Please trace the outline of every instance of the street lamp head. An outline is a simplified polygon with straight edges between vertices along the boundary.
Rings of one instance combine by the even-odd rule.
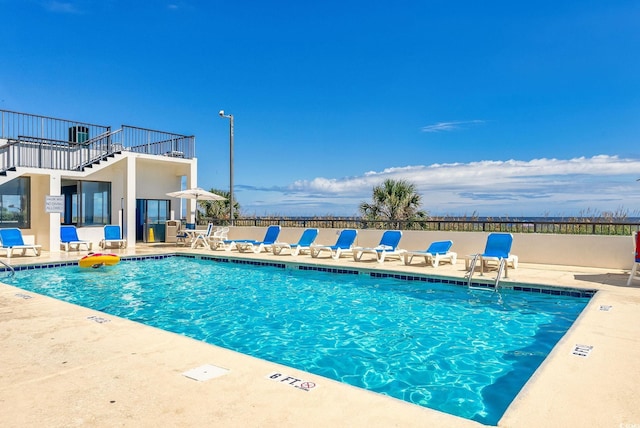
[[[224,110],[220,110],[219,113],[220,117],[224,117]]]

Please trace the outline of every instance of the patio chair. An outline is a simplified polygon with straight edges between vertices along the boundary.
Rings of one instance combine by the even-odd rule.
[[[92,241],[80,240],[78,236],[76,227],[72,225],[61,225],[60,228],[60,244],[63,249],[67,252],[74,249],[79,252],[81,246],[85,246],[88,252],[92,249]]]
[[[119,225],[104,225],[104,238],[100,242],[100,247],[104,249],[115,246],[118,248],[125,248],[127,243],[126,239],[122,239],[121,229]]]
[[[36,256],[40,256],[41,250],[41,245],[25,244],[20,228],[4,228],[0,230],[0,235],[1,245],[0,249],[5,250],[8,258],[12,257],[14,250],[21,250],[22,257],[26,254],[26,250],[33,250]]]
[[[426,264],[437,268],[441,262],[448,262],[454,265],[457,260],[457,253],[449,251],[453,243],[450,239],[445,241],[438,241],[432,242],[426,250],[406,251],[403,255],[405,265],[410,265],[414,256],[424,257]]]
[[[383,234],[379,243],[376,247],[353,247],[351,251],[353,255],[354,261],[360,261],[364,254],[373,254],[376,256],[378,263],[383,263],[387,257],[401,257],[404,251],[397,248],[402,236],[402,232],[399,230],[386,230]]]
[[[236,247],[240,252],[251,251],[255,253],[259,253],[264,250],[269,251],[273,248],[272,247],[276,242],[280,232],[281,228],[279,225],[272,225],[267,228],[264,239],[262,241],[246,240],[240,240],[234,241]]]
[[[222,227],[223,226],[218,226],[213,232],[209,239],[209,243],[212,250],[214,250],[223,245],[224,241],[228,240],[228,235],[230,228],[226,226]]]
[[[186,223],[183,230],[181,226],[181,222],[176,235],[176,245],[191,245],[197,234],[196,231],[195,223]]]
[[[196,235],[191,244],[191,249],[197,248],[200,244],[207,249],[211,249],[210,245],[209,240],[213,231],[213,223],[208,223],[206,231],[200,232]]]
[[[635,232],[633,236],[635,247],[635,254],[634,261],[629,278],[627,282],[627,286],[631,285],[633,280],[640,280],[640,276],[638,276],[639,271],[638,269],[640,262],[640,233]]]
[[[300,238],[297,243],[286,243],[278,242],[274,243],[272,247],[272,251],[274,255],[279,255],[283,250],[288,249],[291,255],[296,256],[306,251],[310,251],[310,247],[314,242],[319,232],[318,228],[307,228],[302,234]]]
[[[321,252],[328,251],[333,259],[338,260],[343,253],[344,252],[349,252],[357,236],[357,230],[353,229],[345,229],[341,231],[335,244],[330,246],[322,245],[311,245],[310,250],[310,254],[313,258],[317,258]]]
[[[484,252],[478,255],[481,267],[481,276],[484,272],[485,268],[489,268],[491,264],[495,262],[498,267],[500,264],[501,260],[505,259],[505,276],[507,276],[507,269],[509,266],[516,269],[518,265],[518,258],[516,255],[510,254],[513,238],[512,234],[508,233],[492,233],[488,236]]]

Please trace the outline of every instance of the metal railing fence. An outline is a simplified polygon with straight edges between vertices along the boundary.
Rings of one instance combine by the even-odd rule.
[[[342,229],[346,228],[363,229],[376,229],[383,230],[392,229],[426,231],[486,232],[521,233],[596,235],[629,235],[640,230],[640,220],[612,220],[600,218],[567,220],[501,220],[455,219],[436,219],[405,221],[374,221],[357,218],[346,218],[342,217],[328,218],[307,218],[255,217],[253,218],[238,218],[234,219],[235,226],[253,227],[264,227],[274,224],[284,227],[317,228],[325,228]],[[199,221],[204,224],[211,222],[218,225],[228,225],[228,218],[208,218],[200,217]]]
[[[89,123],[70,120],[10,111],[0,110],[0,139],[13,140],[20,140],[25,137],[42,139],[44,141],[49,141],[82,143],[88,140],[92,137],[107,133],[111,130],[111,126],[98,125]]]
[[[112,154],[124,151],[189,159],[195,158],[195,137],[122,125],[120,129],[112,132],[111,127],[10,111],[0,110],[0,172],[20,167],[25,167],[70,170],[75,171]]]
[[[122,126],[123,136],[123,141],[127,149],[133,152],[183,158],[190,159],[195,157],[195,137],[136,127],[125,125]]]

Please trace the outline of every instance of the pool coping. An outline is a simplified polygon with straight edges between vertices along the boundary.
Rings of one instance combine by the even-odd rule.
[[[520,283],[539,283],[538,279],[555,273],[590,279],[585,285],[580,278],[570,288],[599,290],[572,328],[554,349],[505,413],[498,426],[558,426],[563,425],[604,426],[639,423],[640,419],[637,400],[640,395],[640,372],[634,363],[640,356],[640,289],[621,285],[626,272],[565,267],[529,267],[521,265],[515,279]],[[69,422],[69,418],[80,417],[72,411],[57,408],[55,398],[37,391],[52,383],[72,396],[90,388],[63,369],[47,376],[37,376],[37,371],[21,360],[20,355],[37,367],[39,360],[32,356],[40,356],[49,343],[47,334],[73,332],[68,344],[89,359],[96,356],[81,347],[88,338],[116,353],[146,345],[153,348],[135,368],[148,375],[158,376],[154,363],[167,360],[174,364],[162,366],[175,376],[175,367],[184,364],[185,354],[206,355],[205,361],[227,361],[235,367],[237,361],[249,359],[248,367],[261,373],[279,366],[219,348],[164,332],[153,332],[139,324],[123,320],[85,326],[88,310],[48,298],[24,299],[16,296],[17,289],[0,284],[4,315],[0,314],[2,344],[20,354],[3,357],[16,375],[7,373],[0,375],[0,399],[8,405],[8,420],[50,422],[56,427],[56,420]],[[171,401],[162,396],[154,410],[165,418],[144,411],[150,405],[141,397],[133,399],[141,409],[130,408],[128,418],[105,409],[96,409],[99,397],[90,393],[84,407],[97,426],[109,426],[100,416],[109,413],[109,422],[146,421],[151,425],[168,421],[166,412],[180,405],[194,414],[232,426],[264,424],[299,425],[299,419],[312,421],[311,425],[330,424],[361,426],[483,426],[477,423],[393,399],[345,385],[316,376],[322,385],[311,400],[283,391],[275,392],[268,382],[258,382],[265,396],[256,396],[255,386],[247,386],[249,368],[232,369],[240,383],[223,387],[223,381],[207,382],[196,388],[163,373],[158,377],[169,382],[177,392]],[[347,260],[313,260],[311,264],[348,269],[357,268],[380,273],[388,270],[424,273],[425,267],[404,268],[394,265],[357,264]],[[201,396],[193,397],[193,389],[208,390],[217,405],[213,415],[194,405],[203,402]],[[271,262],[279,259],[270,255],[244,255],[233,253],[233,258]],[[593,345],[593,350],[586,358],[571,354],[576,344]],[[114,342],[113,335],[102,330],[122,330],[139,339],[139,344],[122,337]],[[202,421],[169,412],[171,421],[202,425]],[[110,378],[121,369],[107,361],[102,361],[108,369],[96,376]],[[247,405],[241,408],[219,396],[221,392]],[[459,268],[439,270],[438,275],[460,275]],[[20,393],[15,385],[36,387],[28,389],[33,396]],[[171,251],[175,253],[211,256],[210,252]],[[146,336],[153,337],[167,346],[157,346],[144,340]],[[142,388],[153,396],[162,385]],[[292,399],[305,411],[299,411],[285,404]],[[309,258],[289,258],[289,261],[308,263]],[[27,344],[22,340],[28,331],[32,339]],[[304,372],[294,371],[299,376],[305,376]],[[177,352],[183,359],[174,359]],[[612,307],[604,312],[600,307]]]

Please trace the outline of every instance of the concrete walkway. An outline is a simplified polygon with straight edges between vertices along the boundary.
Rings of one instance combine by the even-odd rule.
[[[476,427],[480,424],[377,394],[294,369],[255,358],[9,286],[0,283],[0,407],[2,411],[2,426],[11,427],[144,427],[173,426],[196,427],[334,426],[399,427]],[[505,427],[640,427],[640,288],[624,286],[629,272],[571,267],[529,265],[521,263],[518,269],[509,271],[509,281],[600,290],[580,317],[514,401],[498,425]],[[394,259],[380,265],[372,261],[355,262],[350,258],[343,258],[338,264],[349,267],[427,273],[460,278],[464,276],[464,262],[435,269],[418,263],[408,267]],[[209,254],[322,264],[337,265],[338,261],[300,256],[248,255],[218,251]],[[209,364],[229,371],[225,375],[201,382],[184,377],[183,372]],[[121,251],[121,255],[175,252],[176,247],[147,245]],[[14,257],[13,264],[80,258],[74,253],[53,256]],[[586,358],[572,354],[577,344],[594,347]],[[299,388],[304,381],[317,385],[309,391]],[[180,248],[179,252],[197,252]]]

